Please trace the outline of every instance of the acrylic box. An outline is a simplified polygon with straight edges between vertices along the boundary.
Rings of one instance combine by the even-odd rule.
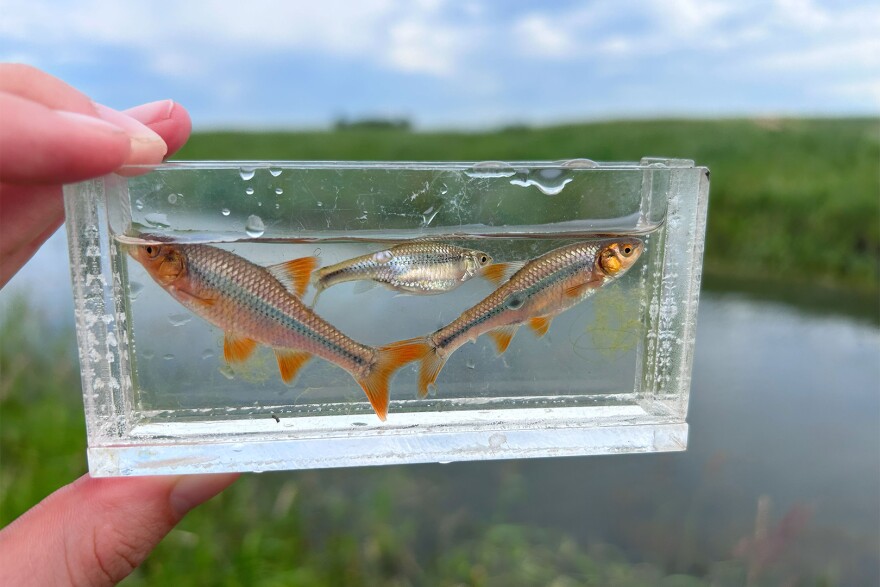
[[[140,169],[64,187],[91,473],[96,476],[205,473],[685,450],[687,443],[687,413],[708,193],[708,171],[686,160],[644,159],[638,163],[602,163],[579,159],[555,162],[411,163],[337,162],[182,162]],[[524,263],[567,245],[636,237],[644,244],[642,254],[628,271],[555,317],[544,335],[525,324],[500,355],[491,336],[481,336],[451,353],[426,398],[417,393],[419,362],[408,363],[392,376],[387,420],[380,421],[354,377],[338,364],[317,357],[307,362],[290,384],[283,382],[273,349],[261,343],[246,360],[227,362],[224,330],[173,296],[128,252],[149,243],[163,247],[198,244],[220,249],[261,268],[312,255],[324,267],[414,241],[443,243],[482,252],[496,263]],[[494,293],[500,286],[478,273],[448,292],[424,296],[358,280],[325,288],[313,312],[348,338],[369,349],[431,334]],[[316,291],[313,283],[297,302],[307,309]]]

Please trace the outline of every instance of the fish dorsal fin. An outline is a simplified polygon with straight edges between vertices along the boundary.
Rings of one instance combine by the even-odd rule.
[[[317,268],[319,260],[317,256],[311,256],[291,260],[279,264],[271,265],[266,268],[286,289],[298,297],[302,297],[311,279],[312,272]]]
[[[224,339],[224,356],[227,362],[244,362],[252,353],[258,343],[253,339],[230,332],[226,332]]]
[[[517,262],[495,263],[486,266],[481,269],[481,276],[495,285],[499,285],[510,279],[510,277],[522,268],[526,264],[522,260]]]
[[[282,379],[286,383],[291,383],[295,378],[297,374],[307,361],[313,357],[311,353],[286,349],[275,349],[275,353]]]
[[[518,324],[514,324],[495,329],[487,333],[494,341],[499,355],[504,353],[508,347],[519,326]]]
[[[553,317],[547,316],[541,316],[539,317],[534,317],[529,320],[529,325],[535,332],[538,337],[543,337],[547,332],[550,326]]]

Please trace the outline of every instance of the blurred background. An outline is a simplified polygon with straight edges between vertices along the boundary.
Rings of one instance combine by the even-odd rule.
[[[577,157],[608,161],[660,156],[692,159],[712,170],[709,221],[690,410],[690,445],[684,453],[249,474],[224,494],[190,515],[124,584],[469,585],[877,585],[880,579],[880,20],[877,2],[800,0],[561,2],[416,1],[302,2],[255,0],[245,3],[0,1],[0,59],[37,65],[115,109],[170,96],[192,113],[194,136],[175,159],[554,160]],[[66,246],[62,230],[0,294],[0,522],[4,525],[56,488],[86,471],[85,439]]]

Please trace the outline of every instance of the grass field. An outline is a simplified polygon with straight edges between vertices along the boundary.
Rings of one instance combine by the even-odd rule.
[[[251,160],[556,160],[583,156],[600,161],[638,160],[645,155],[691,159],[711,169],[710,211],[707,231],[706,268],[709,275],[759,280],[842,286],[875,295],[880,284],[880,119],[754,119],[750,120],[680,120],[609,122],[530,129],[524,127],[483,133],[409,132],[405,130],[358,128],[329,132],[196,133],[176,158],[180,159]]]

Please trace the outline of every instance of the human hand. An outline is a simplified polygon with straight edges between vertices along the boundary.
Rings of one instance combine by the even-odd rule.
[[[0,64],[0,287],[5,284],[64,220],[61,184],[101,176],[127,164],[155,164],[178,149],[188,138],[191,126],[187,111],[169,100],[144,104],[121,113],[93,103],[88,97],[58,79],[27,65]],[[0,532],[0,585],[101,585],[117,583],[134,569],[190,509],[216,495],[236,479],[236,475],[207,475],[95,479],[87,475],[55,492]]]

